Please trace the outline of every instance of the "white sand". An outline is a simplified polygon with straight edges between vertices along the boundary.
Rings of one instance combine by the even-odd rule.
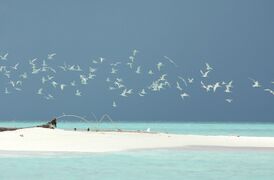
[[[0,132],[0,151],[30,151],[53,152],[106,152],[145,149],[158,148],[174,148],[196,146],[207,146],[212,147],[216,146],[234,148],[234,147],[257,148],[274,148],[274,137],[248,137],[226,136],[212,136],[190,135],[181,135],[158,133],[119,132],[79,132],[56,129],[32,128],[24,129],[13,131]]]

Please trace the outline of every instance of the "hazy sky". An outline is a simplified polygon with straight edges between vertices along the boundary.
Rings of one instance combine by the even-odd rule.
[[[151,93],[144,97],[134,96],[127,98],[120,97],[118,93],[108,91],[105,79],[110,67],[105,64],[98,68],[98,76],[86,86],[82,88],[83,97],[75,97],[72,92],[68,90],[63,93],[51,91],[56,98],[50,102],[35,94],[37,90],[41,85],[40,79],[41,75],[30,77],[23,85],[23,92],[7,95],[3,93],[8,81],[4,76],[0,75],[0,120],[32,120],[49,119],[62,113],[75,114],[89,116],[91,111],[99,116],[105,113],[110,114],[114,120],[139,121],[264,121],[274,121],[274,96],[262,90],[268,88],[274,89],[274,84],[269,83],[274,80],[274,1],[268,0],[207,0],[182,0],[172,1],[146,0],[132,1],[127,0],[107,1],[103,0],[63,1],[49,0],[45,1],[29,0],[23,1],[1,0],[0,5],[0,54],[10,53],[7,62],[0,61],[0,65],[13,65],[18,61],[20,72],[29,71],[28,60],[37,57],[40,64],[46,57],[48,53],[57,52],[55,59],[50,63],[55,66],[62,65],[64,61],[69,64],[78,64],[85,68],[91,64],[91,60],[100,57],[105,57],[107,64],[118,61],[126,63],[134,48],[140,50],[135,61],[144,69],[156,68],[156,64],[160,61],[164,62],[163,73],[168,73],[168,79],[174,87],[178,75],[185,77],[194,77],[194,85],[184,89],[192,96],[183,101],[180,97],[180,93],[174,88],[167,89],[157,93]],[[205,92],[201,87],[200,83],[202,79],[199,71],[205,66],[206,61],[214,68],[206,82],[211,83],[218,81],[234,81],[233,93],[229,96],[221,90],[214,94]],[[133,90],[145,87],[154,79],[143,74],[139,75],[121,70],[119,74]],[[263,88],[257,89],[251,87],[249,76],[262,82]],[[57,81],[68,82],[72,78],[67,74],[60,74]],[[168,63],[162,56],[167,56],[171,58],[178,64],[177,68]],[[111,107],[113,99],[117,102],[118,108]],[[226,98],[233,98],[233,103],[224,102]]]

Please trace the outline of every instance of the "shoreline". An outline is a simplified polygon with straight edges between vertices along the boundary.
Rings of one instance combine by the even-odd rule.
[[[100,131],[96,132],[92,131],[74,131],[58,129],[33,128],[21,129],[13,131],[0,132],[0,152],[21,152],[44,153],[48,154],[53,153],[103,153],[112,152],[131,151],[154,150],[179,150],[186,151],[190,150],[207,151],[240,151],[245,150],[274,152],[274,137],[261,137],[237,136],[187,135],[170,134],[164,133],[136,131],[137,132],[119,131]]]

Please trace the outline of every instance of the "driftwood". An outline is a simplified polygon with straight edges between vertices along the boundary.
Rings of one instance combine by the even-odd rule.
[[[55,118],[49,122],[48,123],[36,126],[32,126],[34,127],[38,127],[47,128],[53,129],[57,127],[57,119]],[[18,128],[1,127],[0,127],[0,132],[7,131],[13,131],[15,130],[28,128],[32,128],[33,127]]]

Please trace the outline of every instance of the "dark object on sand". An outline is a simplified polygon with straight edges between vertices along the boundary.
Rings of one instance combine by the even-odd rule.
[[[32,127],[37,127],[48,128],[53,129],[57,127],[57,119],[55,118],[46,124],[38,125],[39,126],[34,126]],[[24,128],[14,128],[0,127],[0,132],[7,131],[12,131],[20,129],[26,129]],[[33,128],[31,127],[25,127],[28,128]]]
[[[75,131],[78,129],[74,128],[74,132]]]
[[[55,118],[46,124],[40,125],[35,127],[37,127],[48,128],[53,129],[57,127],[57,119]]]
[[[90,131],[90,128],[87,128],[87,131]]]

